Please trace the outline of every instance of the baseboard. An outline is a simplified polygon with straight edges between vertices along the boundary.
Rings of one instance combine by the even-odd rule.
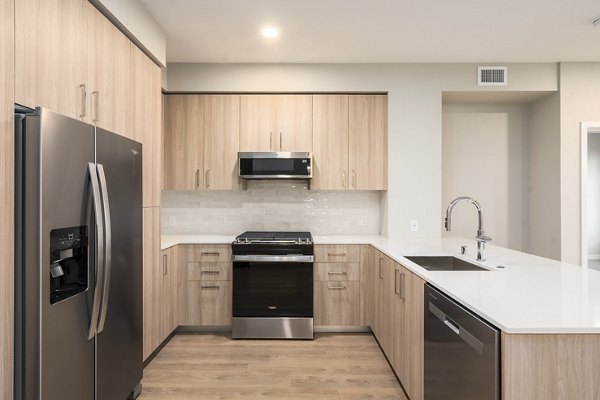
[[[179,326],[175,331],[177,333],[198,332],[207,333],[215,332],[216,333],[231,332],[231,326]]]
[[[367,326],[314,326],[313,331],[316,333],[368,333],[372,330]]]

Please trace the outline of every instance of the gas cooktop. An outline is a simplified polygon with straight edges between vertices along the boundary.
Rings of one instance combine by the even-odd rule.
[[[232,255],[249,255],[253,254],[268,255],[287,255],[291,254],[314,255],[312,236],[310,232],[271,232],[249,231],[237,236],[232,245]]]
[[[234,244],[312,244],[312,236],[310,232],[274,232],[252,231],[248,231],[236,237]]]

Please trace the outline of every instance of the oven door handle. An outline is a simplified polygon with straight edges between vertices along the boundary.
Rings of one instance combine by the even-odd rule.
[[[314,261],[314,255],[284,255],[280,256],[270,255],[232,255],[232,262],[274,262],[297,263],[305,263]]]

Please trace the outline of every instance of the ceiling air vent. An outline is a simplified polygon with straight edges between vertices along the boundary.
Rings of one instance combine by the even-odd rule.
[[[507,86],[507,76],[508,72],[507,67],[489,66],[478,66],[478,86]]]

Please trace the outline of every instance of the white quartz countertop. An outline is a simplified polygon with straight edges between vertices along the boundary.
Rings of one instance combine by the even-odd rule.
[[[474,261],[476,252],[476,241],[451,236],[442,238],[388,238],[381,236],[314,236],[315,244],[370,244],[485,319],[507,333],[600,333],[600,271],[560,262],[488,244],[485,253],[486,261],[481,264],[491,271],[427,271],[402,256],[409,255],[458,255],[461,244],[468,246],[466,257],[469,261]],[[162,236],[162,249],[178,244],[230,244],[235,236],[193,236]],[[498,265],[506,268],[497,269]]]

